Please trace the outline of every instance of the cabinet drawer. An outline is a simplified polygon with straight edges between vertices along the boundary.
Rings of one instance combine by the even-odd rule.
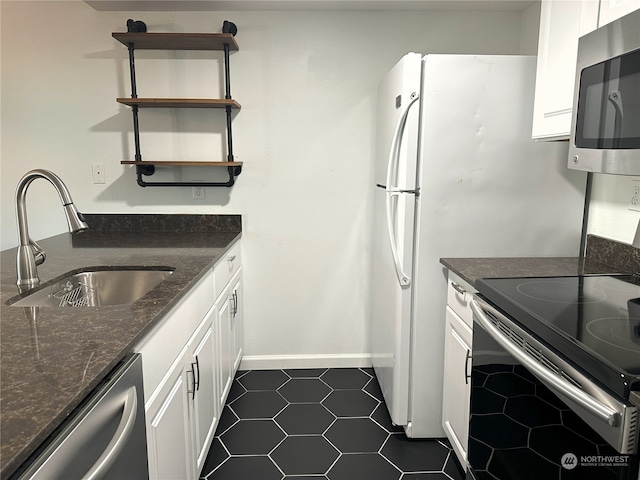
[[[214,266],[214,279],[215,298],[217,299],[241,265],[241,253],[240,242],[238,242],[222,256]]]
[[[450,272],[448,276],[447,303],[450,307],[468,326],[472,328],[473,322],[473,316],[470,305],[475,290],[470,284],[451,272]]]

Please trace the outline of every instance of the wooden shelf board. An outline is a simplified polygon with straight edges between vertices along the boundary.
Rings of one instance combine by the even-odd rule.
[[[236,101],[232,99],[210,99],[188,98],[127,98],[116,98],[116,102],[130,106],[137,106],[143,108],[224,108],[229,105],[234,109],[240,109],[241,105]]]
[[[156,161],[158,162],[150,161],[121,161],[120,163],[124,165],[131,165],[148,166],[152,165],[157,166],[202,166],[225,167],[243,166],[243,162],[211,161],[203,162],[205,161]]]
[[[178,50],[224,50],[224,44],[228,44],[230,51],[238,51],[238,46],[232,34],[212,33],[165,33],[113,32],[111,36],[126,46],[133,44],[135,49],[155,49]]]

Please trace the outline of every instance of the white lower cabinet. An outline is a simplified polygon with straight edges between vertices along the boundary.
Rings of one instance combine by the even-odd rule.
[[[445,317],[444,362],[443,408],[443,427],[455,453],[464,469],[467,470],[467,456],[471,385],[470,381],[471,365],[471,354],[473,319],[469,304],[474,290],[465,282],[449,273],[448,298]]]
[[[142,355],[143,364],[150,480],[194,480],[198,478],[214,436],[217,425],[241,357],[242,327],[238,321],[240,310],[240,268],[239,243],[230,250],[233,260],[222,259],[211,269],[134,350]]]
[[[232,352],[234,356],[234,371],[238,370],[243,354],[243,309],[242,305],[243,299],[243,293],[241,275],[241,267],[230,282],[231,288],[232,309],[231,314],[231,336],[233,343]]]
[[[213,318],[216,312],[213,307],[189,340],[187,344],[151,400],[146,404],[148,446],[150,469],[150,478],[163,479],[186,479],[197,478],[202,468],[211,444],[221,409],[217,392],[217,376],[214,352]]]
[[[153,401],[146,406],[147,433],[147,441],[150,477],[156,479],[181,479],[194,478],[192,456],[190,446],[191,442],[189,425],[187,379],[186,371],[180,357],[175,368],[170,371]]]
[[[233,362],[232,349],[231,326],[231,320],[232,304],[230,296],[230,290],[227,286],[222,292],[216,303],[217,310],[216,327],[217,334],[216,351],[216,360],[219,366],[219,376],[218,387],[219,403],[223,405],[226,398],[230,390],[233,379]]]
[[[460,462],[466,470],[467,454],[469,413],[470,403],[470,363],[472,330],[447,306],[446,311],[445,342],[444,346],[445,352],[445,386],[443,392],[443,427]]]
[[[194,449],[196,464],[196,474],[198,475],[204,465],[209,448],[211,444],[223,405],[217,399],[217,379],[216,362],[214,356],[215,350],[213,328],[213,318],[216,312],[213,308],[195,335],[192,353],[190,359],[190,372],[193,380],[189,404],[189,411],[193,433]]]

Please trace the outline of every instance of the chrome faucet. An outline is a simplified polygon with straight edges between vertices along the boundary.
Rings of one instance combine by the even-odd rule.
[[[70,233],[76,233],[89,228],[82,215],[75,206],[67,188],[61,179],[54,173],[43,169],[31,170],[23,176],[17,185],[16,194],[16,206],[19,242],[17,257],[17,286],[28,289],[38,285],[40,281],[38,276],[37,267],[45,261],[46,255],[45,251],[34,241],[29,237],[26,209],[26,193],[29,186],[35,179],[40,178],[48,180],[54,187],[60,196],[68,224]]]

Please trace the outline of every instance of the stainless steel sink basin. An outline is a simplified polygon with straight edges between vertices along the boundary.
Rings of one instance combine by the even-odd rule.
[[[52,284],[36,290],[27,296],[10,305],[18,307],[71,307],[120,305],[134,302],[153,289],[173,273],[174,269],[169,267],[142,267],[120,268],[106,267],[80,271],[66,275]]]

